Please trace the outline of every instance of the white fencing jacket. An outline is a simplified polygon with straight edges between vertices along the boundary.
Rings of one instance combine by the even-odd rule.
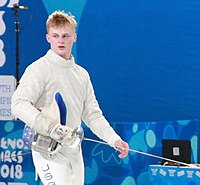
[[[17,88],[12,97],[11,109],[14,116],[18,118],[28,125],[34,128],[35,131],[41,134],[49,136],[49,130],[53,123],[55,123],[55,119],[51,117],[48,117],[38,110],[41,107],[49,107],[53,100],[55,93],[59,92],[62,96],[67,107],[67,125],[72,128],[75,128],[81,125],[82,121],[100,138],[107,142],[110,146],[114,146],[115,141],[121,138],[112,128],[104,117],[96,99],[91,81],[88,72],[80,66],[75,63],[72,56],[70,60],[66,60],[55,53],[50,49],[45,55],[27,67],[23,75]]]

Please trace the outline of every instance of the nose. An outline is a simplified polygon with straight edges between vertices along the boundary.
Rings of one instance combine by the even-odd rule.
[[[64,39],[61,37],[59,37],[58,40],[59,43],[63,43]]]

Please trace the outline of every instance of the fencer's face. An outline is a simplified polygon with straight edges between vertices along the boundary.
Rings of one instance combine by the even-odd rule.
[[[50,26],[49,31],[46,36],[47,41],[50,43],[50,46],[53,51],[60,56],[66,59],[70,59],[69,58],[71,54],[73,44],[76,40],[76,34],[74,30],[71,27],[67,26],[63,26],[65,27],[57,28],[51,27]]]

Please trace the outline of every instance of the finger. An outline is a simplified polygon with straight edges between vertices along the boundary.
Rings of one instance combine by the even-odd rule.
[[[128,153],[124,152],[125,153],[121,153],[117,156],[120,158],[123,158],[127,156]]]
[[[119,152],[121,152],[118,156],[118,157],[123,158],[127,156],[128,154],[128,149],[126,148],[122,148],[124,149]]]

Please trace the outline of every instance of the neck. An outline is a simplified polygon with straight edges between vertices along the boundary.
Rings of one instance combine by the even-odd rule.
[[[67,60],[71,60],[72,59],[72,55],[69,55],[71,56],[64,58]]]

